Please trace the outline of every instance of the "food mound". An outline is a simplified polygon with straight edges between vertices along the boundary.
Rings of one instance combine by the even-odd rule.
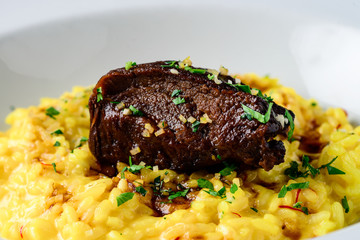
[[[171,169],[181,169],[181,164],[169,165],[167,155],[161,162],[156,162],[157,156],[145,162],[141,154],[147,154],[145,147],[131,146],[121,140],[128,154],[116,160],[97,161],[90,151],[88,141],[90,126],[89,100],[93,88],[75,87],[71,93],[66,93],[58,99],[43,98],[39,106],[14,110],[6,119],[11,128],[0,135],[0,236],[6,239],[170,239],[302,239],[319,236],[357,222],[360,216],[360,128],[350,125],[345,110],[338,108],[322,109],[315,100],[307,100],[296,94],[294,90],[280,85],[277,80],[267,76],[259,77],[253,74],[235,75],[229,86],[217,86],[216,81],[226,80],[226,69],[221,67],[220,72],[209,70],[204,74],[210,83],[206,83],[206,88],[219,89],[220,94],[234,92],[236,101],[243,103],[234,110],[239,117],[238,121],[258,129],[270,123],[277,129],[287,128],[288,133],[279,130],[265,140],[281,141],[285,148],[284,162],[271,160],[272,165],[262,165],[258,162],[267,161],[265,152],[260,157],[256,151],[248,169],[234,161],[229,148],[214,153],[210,145],[208,151],[196,152],[202,162],[202,154],[216,163],[207,170],[201,161],[199,166],[184,165],[184,172]],[[193,136],[191,151],[196,150],[196,134],[209,134],[217,120],[215,113],[193,109],[187,105],[198,100],[188,98],[192,88],[171,86],[170,82],[203,70],[191,67],[191,62],[187,59],[182,62],[165,62],[169,83],[162,85],[168,102],[166,108],[172,118],[158,119],[150,124],[137,114],[151,115],[163,109],[146,110],[146,106],[153,106],[150,99],[137,102],[130,101],[131,92],[123,91],[128,98],[116,98],[120,92],[113,86],[102,85],[95,87],[97,105],[115,112],[121,111],[129,129],[123,136],[132,141],[132,127],[137,126],[136,138],[153,138],[159,145],[161,137],[167,137],[167,146],[172,140],[169,129],[183,128],[185,136]],[[143,67],[130,62],[120,73],[135,71]],[[258,122],[264,120],[271,102],[274,112],[265,123]],[[115,165],[116,172],[105,171],[103,165]],[[107,134],[119,134],[118,129],[101,129]],[[184,151],[176,154],[188,156],[193,153]],[[241,86],[249,86],[245,97]],[[246,99],[253,99],[257,104],[248,104]],[[230,117],[231,111],[226,108],[225,115]],[[213,101],[201,107],[213,106]],[[200,95],[203,88],[195,87]],[[194,82],[199,83],[204,80],[196,78]],[[105,136],[105,144],[111,144]],[[199,170],[190,171],[193,166]],[[91,122],[95,128],[98,123]],[[286,114],[284,108],[289,109]]]
[[[246,167],[262,167],[266,170],[270,170],[273,166],[282,162],[285,154],[285,149],[282,141],[272,140],[279,134],[286,136],[290,124],[294,118],[294,114],[273,102],[271,98],[264,97],[258,89],[258,95],[252,95],[249,86],[237,83],[232,77],[216,73],[212,70],[201,69],[188,66],[181,69],[176,61],[166,61],[138,65],[114,70],[102,77],[95,87],[89,101],[90,119],[91,124],[90,129],[89,148],[102,166],[103,172],[110,176],[116,175],[116,165],[118,161],[127,162],[128,156],[132,154],[132,163],[137,164],[143,162],[151,166],[157,166],[161,169],[168,169],[188,172],[202,169],[217,165],[223,162],[236,165],[239,171]]]

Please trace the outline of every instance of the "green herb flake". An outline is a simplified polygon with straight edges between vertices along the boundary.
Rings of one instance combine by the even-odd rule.
[[[51,135],[60,135],[64,133],[59,129],[51,133]]]
[[[304,189],[309,188],[309,182],[307,181],[308,182],[297,183],[293,183],[288,186],[284,185],[281,189],[278,195],[278,198],[284,198],[287,192],[290,191],[294,190],[295,189]]]
[[[203,190],[207,193],[213,196],[222,198],[222,199],[226,198],[226,189],[227,188],[223,187],[218,191],[216,191],[212,189],[207,190]]]
[[[134,116],[143,116],[144,115],[143,112],[142,112],[134,107],[133,105],[130,105],[129,109],[131,110]]]
[[[57,163],[51,163],[55,172],[56,173],[57,173],[56,164]]]
[[[291,163],[290,161],[290,167],[286,169],[285,168],[284,174],[288,176],[288,177],[292,179],[296,179],[300,177],[304,177],[304,178],[308,176],[308,174],[307,172],[303,172],[298,170],[298,163],[296,161],[292,161]]]
[[[306,207],[302,207],[301,210],[302,210],[304,214],[309,215],[308,208]]]
[[[129,61],[127,62],[126,62],[125,66],[125,70],[129,70],[130,69],[134,66],[136,66],[136,62]]]
[[[250,207],[250,209],[257,213],[258,213],[258,209],[254,208],[255,207]]]
[[[170,173],[167,171],[166,170],[164,174],[167,175]]]
[[[167,198],[170,200],[171,200],[178,197],[185,197],[189,190],[190,189],[184,189],[186,190],[176,192],[176,193],[172,194]]]
[[[328,174],[331,175],[340,175],[338,174],[342,175],[346,173],[337,168],[330,165],[339,157],[337,155],[336,157],[332,159],[329,163],[321,166],[320,168],[324,168],[326,167],[328,171]]]
[[[184,98],[180,97],[178,97],[172,100],[175,105],[178,105],[186,102]]]
[[[117,203],[117,205],[118,207],[128,201],[132,199],[134,195],[134,193],[130,192],[125,192],[127,193],[123,193],[116,197]]]
[[[57,147],[62,145],[60,143],[59,141],[58,141],[56,141],[53,146]]]
[[[265,93],[265,95],[261,92],[262,91],[258,89],[254,89],[258,91],[259,92],[255,95],[258,96],[263,99],[269,103],[273,101],[273,98],[271,96],[267,96]]]
[[[269,102],[269,106],[267,111],[264,115],[250,108],[243,104],[241,104],[243,109],[245,113],[245,114],[249,114],[251,117],[252,118],[257,120],[261,123],[265,123],[269,121],[272,107],[273,103],[272,101],[270,104]]]
[[[316,168],[315,168],[309,163],[310,161],[309,157],[307,155],[303,155],[302,160],[302,165],[305,169],[308,168],[312,176],[314,177],[319,174],[320,174],[320,170]],[[307,171],[303,174],[307,176],[308,175]]]
[[[207,77],[209,80],[213,80],[215,76],[214,74],[208,74]]]
[[[234,183],[233,183],[230,188],[230,192],[233,194],[238,190],[238,186]]]
[[[288,120],[290,125],[290,129],[288,133],[288,140],[290,141],[292,137],[294,130],[295,127],[293,119],[291,115],[288,110],[285,110],[285,116]]]
[[[199,128],[200,122],[199,121],[195,121],[194,124],[193,122],[191,128],[192,126],[192,132],[197,132],[198,128]]]
[[[176,65],[177,61],[166,61],[165,63],[169,65],[161,65],[161,67],[174,67],[178,68],[178,67],[177,63]]]
[[[294,206],[292,207],[297,208],[301,208],[301,206],[302,202],[298,202],[292,205]]]
[[[135,191],[139,193],[143,196],[145,196],[147,194],[147,190],[144,190],[146,189],[142,187],[144,186],[139,186],[135,188]]]
[[[189,66],[185,66],[184,70],[191,72],[189,73],[201,74],[205,74],[207,70],[205,69],[196,69]]]
[[[197,179],[198,185],[198,187],[203,188],[207,188],[213,190],[214,190],[213,184],[209,181],[205,179],[199,178],[201,179]]]
[[[236,166],[231,164],[231,165],[225,162],[224,161],[224,165],[227,166],[219,172],[221,176],[227,176],[231,174],[233,170],[234,171],[236,168]]]
[[[86,137],[81,137],[80,142],[75,148],[79,148],[83,146],[83,144],[87,142],[88,140],[88,138]]]
[[[54,119],[57,119],[53,116],[59,115],[61,113],[58,111],[53,107],[50,107],[46,109],[45,112],[46,115]]]
[[[345,213],[348,213],[350,209],[348,203],[347,198],[345,195],[343,199],[341,199],[342,208],[343,207],[345,211]]]
[[[222,159],[220,155],[215,156],[220,160]]]
[[[120,102],[114,101],[110,101],[110,103],[117,104],[121,103]]]
[[[313,107],[317,106],[317,103],[315,102],[311,102],[311,106]]]
[[[103,87],[99,87],[98,89],[97,87],[97,102],[101,102],[99,101],[103,100],[102,89],[102,88]]]
[[[171,97],[176,97],[182,92],[180,91],[182,90],[176,89],[172,92]]]

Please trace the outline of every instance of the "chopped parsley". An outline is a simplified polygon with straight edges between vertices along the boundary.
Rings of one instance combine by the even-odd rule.
[[[172,67],[179,68],[178,64],[175,64],[179,61],[166,61],[165,63],[169,65],[161,65],[161,67]]]
[[[182,90],[176,89],[172,92],[171,97],[176,97],[182,92],[180,91]]]
[[[226,189],[227,188],[223,187],[218,191],[216,191],[212,189],[207,190],[209,191],[205,190],[203,190],[207,193],[213,196],[217,197],[217,196],[223,199],[224,198],[226,198]]]
[[[83,146],[84,143],[88,141],[88,138],[86,137],[82,137],[80,140],[79,146],[78,144],[75,148],[79,148]]]
[[[209,80],[213,80],[215,76],[214,74],[208,74],[207,77]]]
[[[110,101],[110,103],[117,104],[121,103],[120,102],[114,101]]]
[[[207,70],[205,69],[199,69],[193,68],[189,66],[185,66],[184,70],[191,72],[189,73],[201,74],[205,74]]]
[[[124,167],[121,172],[121,178],[124,179],[125,179],[125,171],[128,171],[134,174],[139,173],[141,169],[146,168],[146,169],[151,168],[151,166],[147,166],[137,165],[132,164],[131,156],[129,156],[129,167]]]
[[[307,181],[308,182],[297,183],[293,183],[288,186],[284,185],[281,189],[278,195],[278,198],[284,198],[287,192],[295,189],[304,189],[309,188],[309,182]]]
[[[250,207],[250,209],[257,213],[258,213],[258,209],[254,208],[255,207]]]
[[[62,145],[60,143],[59,141],[58,141],[56,141],[53,146],[57,147]]]
[[[130,69],[134,66],[136,66],[136,62],[129,61],[127,62],[126,62],[125,66],[125,70],[129,70]]]
[[[59,115],[61,113],[58,111],[53,107],[50,107],[46,109],[45,112],[46,115],[54,119],[57,119],[53,116]]]
[[[178,97],[172,100],[175,105],[178,105],[186,102],[184,98],[180,97]]]
[[[227,162],[224,162],[225,168],[223,169],[219,172],[221,175],[222,176],[227,176],[231,174],[231,172],[235,170],[236,168],[236,166],[232,164],[228,164]]]
[[[350,209],[348,203],[347,198],[345,195],[344,197],[341,201],[343,209],[344,207],[345,213],[348,213]]]
[[[169,195],[168,199],[171,200],[178,197],[185,197],[189,190],[190,189],[186,189],[182,191],[178,191],[175,193],[170,194],[170,197]]]
[[[125,192],[127,193],[123,193],[116,197],[117,203],[117,205],[118,207],[128,201],[132,199],[134,195],[134,193],[130,192]]]
[[[267,111],[264,115],[250,108],[243,104],[241,104],[243,109],[245,113],[251,116],[251,118],[255,119],[262,123],[264,123],[268,122],[270,118],[271,110],[273,103],[272,101],[270,104],[269,102],[269,106]]]
[[[273,98],[271,96],[267,96],[265,93],[265,95],[261,92],[262,91],[258,89],[254,89],[258,91],[259,92],[255,95],[258,96],[263,99],[269,103],[273,101]]]
[[[306,207],[301,207],[301,211],[302,210],[304,214],[309,215],[308,208]]]
[[[221,156],[219,155],[215,156],[220,160],[221,160]]]
[[[51,133],[51,135],[59,135],[64,133],[59,129]]]
[[[312,102],[311,105],[312,106],[314,107],[318,105],[317,104],[316,102]]]
[[[214,188],[212,183],[208,180],[200,178],[201,179],[197,179],[198,185],[198,187],[203,188],[207,188],[213,190]]]
[[[192,131],[194,132],[198,132],[197,131],[199,127],[200,123],[199,121],[195,121],[194,123],[193,121],[191,128],[192,126]]]
[[[147,194],[147,190],[144,190],[146,189],[142,186],[139,186],[135,188],[135,191],[139,193],[143,196],[145,196]]]
[[[103,87],[99,87],[98,89],[97,87],[97,102],[101,102],[99,101],[103,100],[102,89],[102,88]]]
[[[225,82],[226,84],[235,88],[239,91],[243,91],[243,92],[251,94],[251,89],[248,85],[236,84],[227,83]]]
[[[314,168],[309,162],[310,160],[308,156],[304,155],[302,159],[302,165],[303,171],[299,170],[298,167],[298,163],[295,161],[290,162],[290,167],[286,169],[285,168],[284,174],[288,176],[292,179],[296,179],[300,177],[304,177],[305,178],[309,176],[311,174],[313,178],[319,174],[320,174],[320,169],[326,168],[328,172],[329,175],[333,175],[344,174],[346,173],[337,168],[330,165],[337,159],[337,157],[333,158],[329,163],[322,165],[318,168]]]
[[[298,202],[292,205],[294,206],[292,207],[297,208],[301,208],[301,206],[302,202]]]
[[[143,112],[142,112],[134,107],[133,105],[130,105],[129,109],[131,110],[134,116],[143,116],[144,115]]]
[[[290,129],[288,133],[288,140],[290,141],[292,137],[294,130],[294,123],[293,119],[291,115],[288,111],[287,109],[285,112],[285,116],[288,120],[290,124]]]
[[[230,192],[233,194],[238,190],[238,186],[234,183],[233,183],[230,188]]]
[[[56,167],[56,163],[51,163],[51,165],[52,165],[55,172],[56,174],[57,172]]]

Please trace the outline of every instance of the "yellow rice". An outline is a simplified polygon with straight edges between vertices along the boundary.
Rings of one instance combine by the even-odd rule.
[[[261,78],[253,74],[247,74],[237,78],[272,96],[275,102],[292,110],[296,114],[294,136],[306,136],[311,130],[311,122],[317,122],[315,131],[321,134],[320,142],[329,142],[319,154],[309,154],[299,149],[299,141],[284,141],[287,150],[284,162],[268,172],[261,169],[253,170],[240,174],[234,172],[224,178],[240,187],[234,194],[230,193],[229,186],[220,181],[219,174],[210,174],[203,171],[194,173],[186,181],[187,186],[196,188],[198,178],[210,179],[216,191],[225,186],[228,198],[235,197],[232,203],[211,195],[201,190],[188,209],[176,211],[163,217],[154,217],[150,208],[140,202],[141,195],[136,193],[133,199],[117,207],[116,197],[130,190],[126,181],[141,179],[146,185],[160,175],[168,181],[187,179],[185,175],[169,170],[165,177],[165,170],[142,169],[140,174],[126,173],[126,179],[109,178],[94,171],[98,167],[85,142],[81,142],[81,137],[87,137],[89,133],[89,115],[87,106],[91,88],[74,87],[72,93],[66,93],[59,99],[43,98],[40,105],[13,111],[5,121],[12,126],[8,131],[0,134],[0,236],[6,239],[106,239],[110,240],[121,239],[272,239],[308,238],[319,236],[357,222],[360,216],[360,128],[351,126],[344,111],[339,108],[330,108],[326,111],[314,104],[315,100],[307,100],[296,94],[293,89],[279,85],[277,80],[267,77]],[[329,175],[324,168],[318,176],[291,180],[283,174],[291,161],[300,161],[304,154],[310,155],[313,160],[311,165],[318,167],[331,161],[335,156],[339,158],[331,165],[347,173],[344,175]],[[310,188],[301,191],[299,199],[309,210],[309,215],[290,209],[278,207],[282,205],[292,206],[295,202],[296,190],[287,193],[284,198],[277,198],[280,188],[291,183],[310,181]],[[52,106],[60,112],[54,119],[45,115],[45,110]],[[340,201],[346,195],[351,212],[345,213]],[[59,128],[64,134],[51,134]],[[121,170],[126,164],[120,163],[117,168]],[[57,140],[61,146],[53,146]],[[257,213],[250,208],[257,208]],[[55,170],[52,163],[56,164]]]

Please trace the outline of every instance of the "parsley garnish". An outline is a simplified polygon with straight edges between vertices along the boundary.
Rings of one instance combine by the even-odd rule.
[[[117,104],[121,103],[120,102],[114,101],[110,101],[110,103]]]
[[[205,74],[206,73],[206,69],[196,69],[189,66],[185,66],[184,70],[189,71],[191,73],[201,74]]]
[[[59,135],[64,133],[59,129],[51,133],[51,135]]]
[[[233,194],[238,190],[238,186],[234,183],[233,183],[230,188],[230,192]]]
[[[216,191],[212,189],[207,190],[209,191],[203,190],[207,193],[211,195],[216,197],[218,196],[223,199],[224,198],[226,198],[226,189],[227,188],[223,187],[218,191]]]
[[[84,143],[88,141],[88,138],[86,137],[82,137],[80,140],[79,146],[78,144],[75,148],[77,148],[82,147]]]
[[[57,119],[53,116],[59,115],[61,113],[58,111],[53,107],[49,107],[49,108],[45,110],[45,114],[50,117],[54,119]]]
[[[263,95],[262,91],[261,93],[261,90],[258,89],[254,89],[258,91],[257,96],[258,96],[263,99],[269,103],[273,101],[273,98],[270,96],[265,95],[267,94]]]
[[[178,97],[172,100],[175,105],[178,105],[186,102],[184,98],[180,97]]]
[[[302,202],[298,202],[292,205],[294,206],[292,207],[297,208],[301,208],[301,206]]]
[[[127,193],[123,193],[116,197],[117,203],[117,205],[118,207],[128,201],[132,199],[134,195],[134,193],[130,192],[125,192]]]
[[[121,178],[123,179],[125,178],[125,174],[124,174],[127,170],[132,173],[134,174],[139,173],[141,169],[146,168],[152,168],[149,166],[145,166],[147,167],[140,165],[133,165],[132,163],[131,156],[129,156],[129,167],[124,167],[121,172]]]
[[[182,92],[180,91],[182,90],[176,89],[172,92],[171,97],[176,97]]]
[[[147,192],[147,190],[144,190],[146,189],[142,187],[144,186],[139,186],[135,188],[135,191],[139,193],[143,196],[145,196]]]
[[[288,133],[288,141],[289,139],[289,142],[292,137],[294,130],[294,126],[295,128],[294,124],[293,119],[291,115],[288,111],[289,110],[285,110],[285,116],[289,121],[290,125],[290,129]]]
[[[207,77],[209,80],[213,80],[215,76],[214,74],[208,74]]]
[[[241,104],[243,109],[245,113],[250,115],[253,118],[258,120],[259,122],[264,123],[268,122],[270,118],[271,110],[273,103],[272,101],[270,104],[269,102],[269,106],[267,111],[264,115],[250,108],[243,104]]]
[[[320,167],[319,169],[326,168],[327,168],[328,172],[329,175],[333,175],[344,174],[346,173],[332,166],[329,166],[339,157],[337,156],[334,158],[328,163],[321,166]]]
[[[59,141],[56,141],[53,146],[57,147],[61,145]]]
[[[176,193],[171,194],[168,198],[170,200],[171,200],[178,197],[185,197],[189,190],[190,189],[184,189],[186,190],[176,192]]]
[[[278,198],[284,198],[287,192],[295,189],[304,189],[309,188],[309,182],[307,181],[308,182],[297,183],[293,183],[288,186],[284,185],[281,189],[278,195]]]
[[[214,189],[213,184],[209,181],[205,179],[199,178],[201,179],[197,179],[198,185],[198,187],[203,188],[207,188],[212,190]]]
[[[166,61],[165,63],[170,65],[161,65],[161,67],[172,67],[179,68],[179,67],[176,63],[178,62],[176,61]]]
[[[56,163],[51,163],[55,172],[56,174],[57,172],[56,167]]]
[[[224,161],[224,165],[227,166],[219,172],[221,175],[222,176],[227,176],[231,174],[231,172],[235,170],[236,168],[236,166],[232,164],[231,165],[225,162]]]
[[[314,107],[318,105],[317,104],[316,102],[312,102],[311,105],[312,106]]]
[[[309,215],[308,208],[307,207],[303,207],[301,208],[304,213],[304,214]]]
[[[100,88],[97,88],[97,102],[101,102],[99,101],[103,100],[102,91],[102,87],[98,87]]]
[[[347,198],[345,195],[344,197],[341,201],[343,207],[345,211],[345,213],[348,213],[350,209],[348,203]]]
[[[251,94],[251,88],[247,85],[237,84],[233,84],[225,82],[226,84],[235,88],[239,91],[243,91],[243,92]]]
[[[126,62],[125,66],[125,70],[129,70],[130,69],[134,66],[136,66],[136,62],[129,61],[127,62]]]
[[[259,210],[253,207],[250,207],[250,209],[257,213],[258,211]]]
[[[193,132],[197,132],[197,131],[199,127],[200,123],[199,121],[194,121],[196,122],[192,123],[192,127],[191,125],[192,129]]]
[[[129,109],[131,110],[134,116],[143,116],[144,115],[143,112],[142,112],[134,107],[133,105],[130,105]]]

